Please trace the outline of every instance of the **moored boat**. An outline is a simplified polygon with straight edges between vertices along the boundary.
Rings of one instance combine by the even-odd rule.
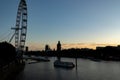
[[[54,62],[54,66],[57,67],[71,68],[74,68],[76,66],[71,62],[65,62],[57,60]]]

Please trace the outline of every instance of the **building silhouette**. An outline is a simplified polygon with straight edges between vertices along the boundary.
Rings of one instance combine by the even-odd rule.
[[[45,52],[47,52],[51,51],[50,47],[47,43],[47,45],[45,45]]]
[[[59,40],[57,46],[57,51],[61,51],[61,44]]]
[[[60,41],[58,41],[57,46],[57,58],[60,62],[60,57],[61,49],[61,45]]]

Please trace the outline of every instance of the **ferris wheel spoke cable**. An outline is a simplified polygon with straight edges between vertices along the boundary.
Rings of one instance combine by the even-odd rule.
[[[2,33],[1,31],[0,36],[0,38],[2,38],[9,33],[6,32],[10,32],[10,30],[6,30],[8,31]]]
[[[12,34],[12,32],[10,32],[8,33],[6,35],[6,33],[0,36],[0,40],[1,42],[4,41],[8,41],[10,37]]]

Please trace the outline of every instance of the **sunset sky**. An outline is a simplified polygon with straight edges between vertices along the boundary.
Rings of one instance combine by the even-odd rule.
[[[62,46],[63,50],[65,48],[84,48],[82,47],[89,48],[94,48],[97,46],[117,45],[119,45],[120,43],[120,0],[26,0],[28,7],[28,28],[27,33],[26,46],[30,47],[30,50],[40,50],[44,49],[45,45],[48,44],[52,49],[56,48],[57,41],[61,41]],[[0,0],[0,41],[5,41],[9,40],[13,33],[15,32],[11,30],[11,27],[15,27],[17,11],[20,0]],[[13,46],[14,44],[14,39],[12,42]]]

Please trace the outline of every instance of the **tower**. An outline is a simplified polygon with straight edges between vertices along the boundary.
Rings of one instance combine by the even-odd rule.
[[[59,40],[57,46],[57,51],[61,51],[61,44]]]
[[[60,57],[61,45],[60,41],[58,41],[57,46],[57,58],[60,62]]]

